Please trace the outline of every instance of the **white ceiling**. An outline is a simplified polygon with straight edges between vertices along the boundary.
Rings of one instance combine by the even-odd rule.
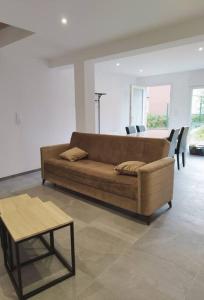
[[[19,41],[15,46],[17,51],[29,52],[34,55],[49,58],[76,49],[81,49],[127,36],[154,28],[192,18],[204,14],[204,0],[156,0],[152,1],[148,0],[59,0],[0,0],[0,21],[18,27],[34,32],[35,34],[23,41]],[[68,26],[62,26],[60,22],[62,17],[67,17],[68,21]]]
[[[107,72],[116,73],[120,74],[133,75],[137,77],[149,76],[161,74],[179,72],[204,68],[204,40],[203,42],[195,43],[162,50],[130,57],[98,63],[96,65],[97,70],[103,72]],[[199,53],[198,48],[203,46],[203,51]],[[119,66],[115,65],[119,63]],[[141,69],[144,72],[140,72]]]

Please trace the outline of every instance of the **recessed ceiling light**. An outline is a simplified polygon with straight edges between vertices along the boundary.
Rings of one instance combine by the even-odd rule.
[[[62,24],[65,25],[67,24],[67,19],[66,18],[62,18],[61,21]]]
[[[199,47],[198,50],[200,52],[202,52],[204,50],[203,47]]]
[[[119,62],[117,63],[116,64],[117,67],[121,65],[120,64]]]
[[[139,69],[139,72],[142,73],[143,71],[143,69]]]

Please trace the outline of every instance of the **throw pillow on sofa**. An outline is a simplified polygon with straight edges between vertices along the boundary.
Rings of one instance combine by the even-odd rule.
[[[85,151],[77,147],[73,147],[75,148],[72,148],[60,154],[60,157],[64,159],[68,160],[72,162],[79,160],[88,156],[88,153]]]
[[[140,161],[128,161],[124,162],[118,165],[114,168],[117,173],[123,175],[130,175],[137,176],[137,171],[138,173],[139,168],[145,165],[145,163]]]

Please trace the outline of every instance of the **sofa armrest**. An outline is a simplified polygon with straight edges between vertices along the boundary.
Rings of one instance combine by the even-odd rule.
[[[147,164],[139,169],[138,176],[138,198],[137,209],[139,213],[143,215],[148,216],[152,215],[156,210],[162,206],[162,205],[171,201],[173,196],[174,169],[174,158],[164,158],[154,162]]]
[[[68,150],[69,146],[68,142],[67,144],[63,144],[48,146],[42,147],[40,148],[41,158],[41,175],[44,180],[44,161],[51,158],[57,158],[59,155],[61,153],[67,150]]]

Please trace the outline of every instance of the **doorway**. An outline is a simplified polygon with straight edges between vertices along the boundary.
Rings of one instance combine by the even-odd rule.
[[[135,86],[136,85],[131,85],[130,98],[130,107],[129,120],[129,124],[134,126],[135,125],[145,125],[145,109],[146,89],[145,87]]]
[[[144,125],[150,129],[157,129],[168,128],[171,93],[171,85],[164,85],[150,86],[142,87],[133,85],[131,86],[130,109],[130,116],[129,121],[130,125]]]
[[[160,86],[155,86],[147,87],[147,127],[151,129],[157,129],[168,128],[169,118],[170,99],[171,97],[171,86],[169,85],[158,85]]]
[[[204,145],[204,87],[202,88],[193,88],[192,93],[192,99],[191,118],[191,125],[190,138],[190,142],[191,144],[195,144]]]

